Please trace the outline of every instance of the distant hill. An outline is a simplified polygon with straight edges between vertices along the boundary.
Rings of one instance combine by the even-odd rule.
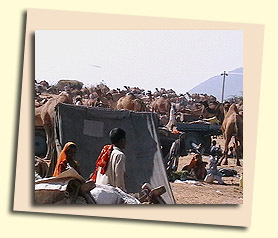
[[[228,98],[232,96],[243,96],[243,69],[242,67],[231,71],[228,71],[228,76],[226,76],[225,80],[224,99]],[[195,93],[205,93],[209,95],[213,95],[218,99],[216,100],[221,101],[222,95],[223,76],[219,75],[208,79],[200,84],[189,91],[190,94]]]

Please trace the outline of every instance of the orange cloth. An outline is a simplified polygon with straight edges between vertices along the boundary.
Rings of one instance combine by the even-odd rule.
[[[75,143],[71,142],[67,142],[64,147],[60,154],[60,155],[57,161],[55,169],[53,175],[53,177],[56,177],[57,176],[66,170],[67,164],[67,160],[66,151],[67,151],[69,146],[72,145],[76,145]]]
[[[189,165],[187,165],[187,170],[190,172],[192,168],[194,171],[195,175],[197,179],[204,179],[207,174],[205,167],[207,163],[202,161],[201,157],[200,157],[196,155],[192,158],[192,159]]]
[[[93,176],[91,178],[95,183],[96,181],[97,173],[100,167],[101,167],[101,174],[105,174],[107,168],[111,153],[113,149],[113,145],[105,145],[102,150],[96,162],[96,167]]]
[[[201,155],[195,154],[192,159],[189,165],[187,165],[188,171],[190,171],[190,170],[201,166],[199,165],[202,165],[202,160],[200,156]]]

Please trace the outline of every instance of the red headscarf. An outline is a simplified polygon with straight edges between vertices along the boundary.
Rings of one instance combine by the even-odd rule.
[[[101,174],[105,174],[107,168],[111,153],[113,149],[113,145],[105,145],[100,154],[96,162],[96,167],[93,176],[91,178],[95,183],[96,181],[97,173],[100,167],[101,167]]]
[[[59,158],[58,158],[55,169],[53,175],[53,177],[55,177],[62,173],[64,171],[65,171],[67,164],[67,158],[66,153],[68,150],[69,146],[73,145],[77,145],[75,143],[71,142],[67,142],[64,147],[60,154]]]

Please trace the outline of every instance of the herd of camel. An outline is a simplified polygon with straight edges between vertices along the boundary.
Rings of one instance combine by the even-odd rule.
[[[227,164],[227,155],[230,142],[233,136],[235,140],[234,144],[237,152],[237,165],[240,165],[239,154],[243,147],[243,100],[237,100],[230,102],[226,102],[222,103],[218,102],[214,96],[205,94],[190,94],[188,93],[177,95],[174,90],[158,89],[154,92],[142,90],[137,87],[132,87],[124,86],[124,90],[118,89],[109,89],[104,83],[90,88],[84,87],[82,83],[68,80],[61,81],[56,85],[49,86],[47,81],[35,82],[35,127],[40,126],[44,128],[46,133],[47,151],[45,158],[48,161],[53,161],[52,159],[56,151],[54,139],[54,124],[55,108],[58,103],[62,103],[73,104],[90,107],[104,107],[116,110],[129,110],[139,112],[154,112],[158,115],[160,126],[165,126],[169,120],[169,114],[171,106],[175,106],[175,117],[178,122],[187,122],[205,118],[216,117],[222,126],[222,130],[225,141],[224,155],[225,160],[224,164]]]

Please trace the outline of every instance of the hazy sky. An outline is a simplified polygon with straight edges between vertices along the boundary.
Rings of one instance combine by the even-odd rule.
[[[39,81],[44,79],[51,83],[55,83],[61,79],[76,79],[87,85],[95,85],[103,80],[111,88],[127,86],[136,86],[153,91],[155,87],[173,88],[177,93],[183,93],[211,77],[239,67],[243,67],[243,35],[241,30],[132,30],[102,30],[74,31],[62,30],[58,31],[40,30],[35,32],[35,78]]]

